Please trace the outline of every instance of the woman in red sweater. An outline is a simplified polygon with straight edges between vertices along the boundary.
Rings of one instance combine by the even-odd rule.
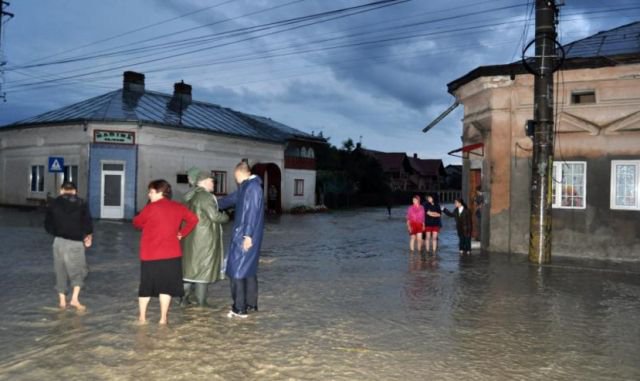
[[[140,247],[141,277],[139,292],[139,306],[140,310],[139,323],[146,324],[146,311],[151,297],[159,297],[161,310],[160,324],[166,324],[169,307],[172,297],[184,297],[184,291],[182,277],[182,254],[179,240],[191,232],[198,222],[197,216],[180,203],[171,200],[171,186],[166,180],[155,180],[150,183],[148,187],[149,204],[133,219],[134,226],[142,231]]]

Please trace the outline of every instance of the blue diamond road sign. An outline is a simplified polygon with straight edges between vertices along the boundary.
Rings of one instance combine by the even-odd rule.
[[[64,172],[64,158],[62,157],[49,157],[48,160],[48,171],[51,173],[59,173]]]

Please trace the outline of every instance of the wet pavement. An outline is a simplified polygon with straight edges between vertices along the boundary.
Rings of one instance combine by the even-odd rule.
[[[285,216],[268,222],[260,274],[260,312],[244,322],[225,318],[229,301],[226,282],[210,286],[210,309],[172,307],[169,327],[136,326],[138,272],[137,249],[139,236],[128,223],[98,221],[93,247],[87,254],[91,272],[81,300],[89,307],[86,315],[57,311],[50,249],[51,239],[41,229],[41,213],[0,208],[0,256],[2,263],[0,310],[0,379],[23,380],[237,380],[639,380],[640,372],[640,274],[618,266],[606,271],[582,268],[579,263],[537,269],[521,257],[495,254],[459,259],[452,222],[447,220],[441,242],[441,250],[436,258],[409,254],[402,210],[396,209],[390,220],[382,210],[375,209],[302,216]],[[158,318],[157,301],[151,302],[150,318]]]

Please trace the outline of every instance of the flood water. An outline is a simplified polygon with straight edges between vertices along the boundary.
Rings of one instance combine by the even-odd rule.
[[[572,266],[532,267],[524,258],[497,254],[460,259],[451,221],[447,220],[437,259],[409,254],[402,211],[397,209],[390,220],[382,210],[376,209],[303,216],[284,216],[268,223],[260,272],[260,312],[244,321],[226,319],[229,302],[227,282],[210,287],[210,309],[172,307],[169,327],[136,326],[139,268],[137,253],[139,235],[126,223],[102,221],[97,222],[94,245],[87,255],[90,271],[81,299],[89,308],[83,316],[71,311],[57,312],[50,246],[52,239],[43,232],[40,213],[0,208],[0,256],[3,266],[0,281],[0,379],[28,380],[404,380],[640,380],[640,274],[621,267],[604,271]],[[159,316],[155,299],[148,314],[152,320]]]

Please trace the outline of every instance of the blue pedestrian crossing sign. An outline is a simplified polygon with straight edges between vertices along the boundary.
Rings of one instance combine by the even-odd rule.
[[[62,157],[49,157],[48,160],[48,171],[51,173],[59,173],[64,172],[64,158]]]

